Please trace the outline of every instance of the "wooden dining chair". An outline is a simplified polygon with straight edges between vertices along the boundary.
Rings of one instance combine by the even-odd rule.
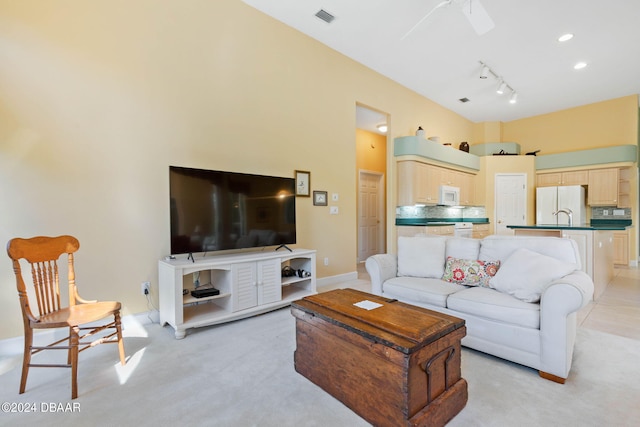
[[[102,302],[85,300],[80,297],[75,283],[74,254],[79,248],[79,241],[71,236],[52,237],[14,238],[7,243],[7,252],[13,263],[24,326],[24,351],[20,393],[24,393],[29,369],[31,367],[62,367],[71,368],[71,389],[72,399],[77,398],[77,372],[79,352],[101,343],[118,343],[121,364],[125,365],[125,356],[122,336],[120,315],[121,303],[112,301]],[[45,346],[33,346],[33,330],[68,328],[68,336]],[[67,350],[67,364],[41,364],[31,363],[32,355],[44,350]],[[66,252],[68,263],[68,286],[69,304],[65,307],[61,306],[58,261]],[[31,265],[31,276],[34,290],[32,294],[37,303],[37,315],[32,310],[26,285],[21,270],[20,259],[24,259]],[[113,315],[113,320],[103,321]],[[97,321],[102,321],[102,325],[96,326]]]

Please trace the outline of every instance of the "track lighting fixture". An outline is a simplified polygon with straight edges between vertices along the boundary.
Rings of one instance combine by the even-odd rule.
[[[507,91],[509,91],[512,93],[509,101],[511,103],[516,103],[517,95],[514,89],[505,82],[503,78],[491,69],[488,65],[481,61],[478,62],[482,65],[482,69],[480,75],[480,79],[487,79],[489,75],[499,81],[499,83],[496,92],[497,94],[502,95]]]

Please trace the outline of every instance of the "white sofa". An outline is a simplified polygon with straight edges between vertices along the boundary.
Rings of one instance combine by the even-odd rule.
[[[536,369],[542,377],[564,384],[570,370],[577,326],[576,313],[592,300],[594,288],[591,278],[580,270],[581,262],[576,242],[570,239],[549,237],[501,236],[492,235],[480,240],[476,239],[436,236],[398,237],[398,254],[374,255],[366,260],[366,268],[371,277],[372,293],[462,318],[466,321],[467,335],[461,342],[465,346]]]

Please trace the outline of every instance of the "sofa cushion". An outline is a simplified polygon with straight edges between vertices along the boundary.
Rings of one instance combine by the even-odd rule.
[[[578,266],[574,263],[568,263],[524,248],[520,248],[513,252],[502,264],[496,275],[489,282],[490,286],[501,292],[507,293],[525,302],[538,302],[544,289],[554,280],[558,279],[576,270]]]
[[[444,272],[445,253],[446,237],[440,236],[420,236],[410,237],[400,236],[398,239],[398,276],[405,276],[429,278],[441,278]]]
[[[477,260],[479,254],[481,241],[477,239],[458,237],[449,237],[446,242],[446,247],[445,256],[448,257],[450,256],[454,258],[462,259]]]
[[[449,256],[447,258],[443,280],[467,286],[476,286],[489,287],[489,281],[496,273],[500,265],[500,261],[487,261],[471,259],[460,259]]]
[[[561,261],[579,264],[577,269],[581,268],[580,260],[575,241],[569,238],[549,237],[523,236],[511,236],[491,235],[482,239],[478,259],[487,260],[499,260],[503,262],[516,250],[520,248],[525,248],[538,253],[549,256]]]
[[[428,278],[406,277],[395,277],[384,282],[383,287],[383,295],[412,303],[417,303],[428,304],[445,308],[448,296],[459,291],[466,289],[464,286],[444,281],[440,279]],[[491,292],[497,293],[495,290]]]
[[[517,325],[528,328],[539,329],[540,325],[540,304],[524,302],[507,294],[499,292],[493,289],[478,287],[467,288],[449,296],[447,300],[447,308],[460,312],[505,323]]]

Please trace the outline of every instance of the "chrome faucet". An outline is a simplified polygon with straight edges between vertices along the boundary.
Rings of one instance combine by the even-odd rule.
[[[556,216],[560,213],[563,213],[567,215],[568,217],[568,225],[571,227],[573,224],[573,220],[572,215],[573,213],[571,209],[567,208],[558,209],[558,210],[552,213]]]

